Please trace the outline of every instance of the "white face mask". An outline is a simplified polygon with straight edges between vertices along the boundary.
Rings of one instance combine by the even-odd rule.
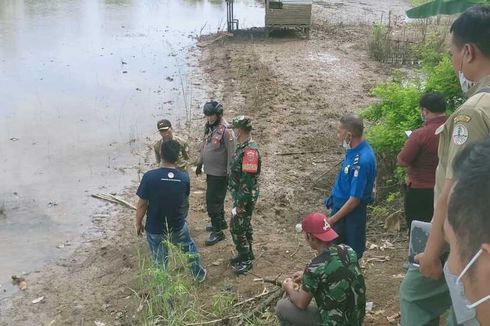
[[[350,140],[348,143],[346,139],[347,139],[347,138],[348,137],[344,138],[342,145],[345,150],[347,150],[351,149]]]
[[[459,71],[459,80],[462,91],[466,94],[476,83],[467,79],[462,71]]]
[[[481,325],[476,319],[476,313],[475,308],[479,305],[490,299],[490,294],[472,304],[470,304],[464,294],[464,286],[460,279],[476,261],[482,253],[481,248],[477,254],[473,257],[463,270],[459,276],[449,273],[447,261],[444,266],[444,274],[450,293],[453,305],[453,309],[458,323],[465,326]]]
[[[464,94],[466,94],[476,83],[466,78],[463,72],[463,61],[465,54],[463,48],[463,58],[462,58],[460,70],[459,69],[458,75],[460,86]]]

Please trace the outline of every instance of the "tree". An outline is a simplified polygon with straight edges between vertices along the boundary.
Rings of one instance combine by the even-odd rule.
[[[460,13],[464,11],[468,8],[477,4],[490,4],[490,0],[434,0],[413,8],[407,11],[406,13],[409,18],[426,18],[439,15],[450,15]]]

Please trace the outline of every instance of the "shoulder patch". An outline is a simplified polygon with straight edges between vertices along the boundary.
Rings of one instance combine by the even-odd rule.
[[[459,114],[461,115],[458,115],[453,119],[454,123],[460,123],[458,122],[468,123],[471,119],[471,117],[467,115],[463,114]]]
[[[250,148],[245,148],[243,157],[242,162],[242,172],[251,173],[257,173],[258,169],[258,153],[256,149]]]
[[[469,134],[468,130],[466,126],[460,123],[459,123],[454,126],[454,127],[452,136],[454,144],[459,145],[463,145],[467,140],[469,136]]]

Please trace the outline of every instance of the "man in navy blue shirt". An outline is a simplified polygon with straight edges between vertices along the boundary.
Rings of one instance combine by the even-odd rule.
[[[187,173],[183,172],[176,167],[176,163],[180,150],[180,145],[175,139],[162,142],[161,148],[162,160],[160,168],[148,171],[144,175],[137,191],[138,199],[136,214],[136,229],[138,237],[146,230],[147,239],[151,253],[157,265],[166,268],[168,260],[168,249],[166,244],[167,240],[181,248],[184,252],[189,254],[190,269],[194,278],[199,281],[203,281],[206,276],[206,271],[202,265],[196,244],[191,238],[186,220],[185,205],[190,192],[190,181]],[[143,228],[143,219],[146,213],[146,224]]]
[[[358,258],[361,258],[365,249],[366,233],[367,205],[373,201],[373,192],[376,174],[376,160],[372,149],[365,139],[363,139],[363,119],[354,114],[349,114],[340,119],[337,135],[346,152],[330,196],[324,200],[326,207],[331,209],[331,216],[328,221],[339,235],[338,243],[344,243],[348,245],[356,251]]]

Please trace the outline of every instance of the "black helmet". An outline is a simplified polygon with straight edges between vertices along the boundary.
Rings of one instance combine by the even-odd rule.
[[[219,116],[223,115],[223,105],[220,103],[216,101],[209,101],[211,102],[206,102],[203,108],[203,111],[204,115],[208,116],[215,115],[215,114]]]

